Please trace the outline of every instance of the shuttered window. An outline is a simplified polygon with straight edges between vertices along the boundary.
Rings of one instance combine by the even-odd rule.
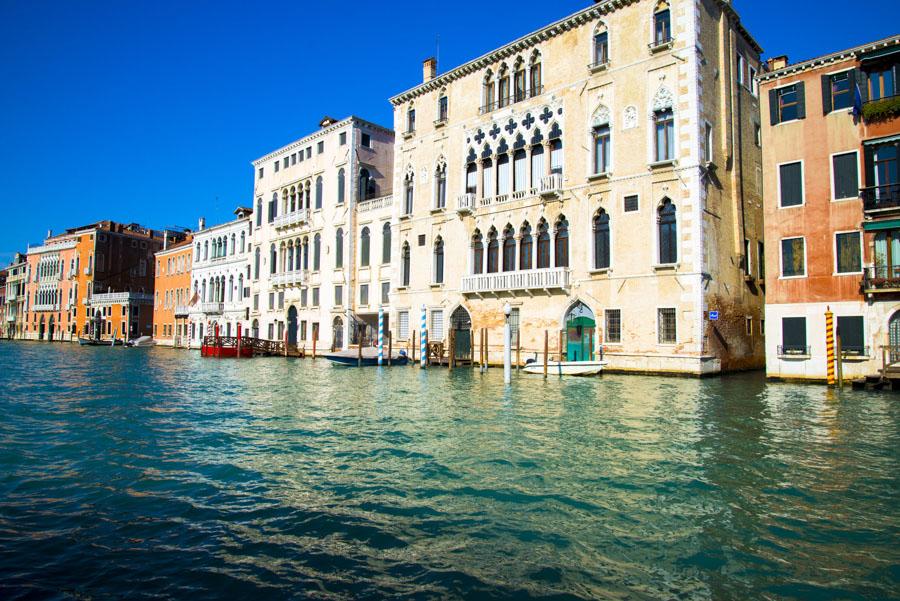
[[[408,311],[400,311],[398,314],[398,320],[399,324],[398,329],[398,337],[401,339],[407,339],[409,336],[409,315]]]
[[[858,273],[862,272],[861,251],[860,232],[848,232],[835,234],[836,246],[836,267],[837,273]]]
[[[802,163],[797,162],[780,165],[779,169],[780,207],[786,207],[797,206],[803,204],[803,174]]]
[[[837,334],[840,336],[842,353],[852,355],[865,355],[864,330],[864,318],[861,316],[839,316],[837,319]]]
[[[438,341],[443,339],[444,332],[443,317],[443,310],[432,310],[430,317],[430,326],[429,337],[431,340]]]
[[[807,354],[806,329],[806,317],[784,317],[782,320],[782,350],[781,354]]]
[[[806,275],[805,268],[805,241],[803,237],[785,239],[781,241],[782,261],[782,277],[800,277]]]
[[[836,200],[858,198],[859,194],[858,167],[857,152],[851,152],[833,156],[833,198]]]
[[[776,125],[780,123],[805,118],[805,87],[803,81],[798,83],[770,91],[769,95],[770,115],[770,120],[772,125]]]

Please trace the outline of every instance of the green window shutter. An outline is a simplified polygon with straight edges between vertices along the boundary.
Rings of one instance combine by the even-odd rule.
[[[866,146],[864,149],[864,158],[865,178],[864,187],[873,186],[875,181],[874,160],[875,148],[872,146]]]
[[[779,119],[778,102],[777,91],[773,89],[769,91],[770,122],[772,126],[779,124]]]
[[[841,339],[841,345],[844,352],[851,352],[862,353],[865,347],[864,336],[864,318],[861,316],[838,316],[837,321],[838,333]]]
[[[798,82],[795,84],[796,90],[798,106],[797,109],[797,113],[798,119],[804,119],[806,115],[805,106],[805,82]]]
[[[834,199],[855,198],[859,193],[858,168],[857,153],[846,153],[833,156],[834,192]]]
[[[828,115],[832,110],[831,83],[830,74],[821,76],[823,107],[823,114]]]
[[[862,101],[864,104],[868,99],[868,80],[866,72],[862,70],[855,70],[856,76],[856,82],[859,87]]]
[[[782,320],[782,342],[785,349],[805,350],[806,344],[806,317],[784,317]]]

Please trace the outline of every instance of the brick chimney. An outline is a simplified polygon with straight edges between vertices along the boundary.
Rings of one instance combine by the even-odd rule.
[[[788,55],[780,55],[768,59],[766,62],[769,71],[776,71],[780,69],[785,68],[788,64]]]
[[[437,75],[437,60],[435,57],[431,57],[423,61],[423,83],[426,83],[434,79]]]

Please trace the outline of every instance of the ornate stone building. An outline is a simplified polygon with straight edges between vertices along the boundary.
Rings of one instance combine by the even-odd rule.
[[[24,333],[25,307],[26,297],[26,283],[27,263],[25,255],[21,253],[16,253],[10,265],[6,268],[7,274],[5,287],[6,291],[5,296],[6,310],[4,318],[4,335],[11,339],[21,338]]]
[[[255,207],[250,285],[251,302],[250,309],[251,334],[265,339],[286,340],[291,344],[309,349],[315,335],[319,349],[344,348],[362,332],[385,281],[390,281],[390,253],[375,256],[388,259],[387,264],[376,263],[361,265],[362,251],[359,235],[379,240],[384,223],[390,223],[394,136],[393,131],[353,116],[339,121],[325,117],[316,132],[253,161]],[[379,291],[369,289],[377,284]]]
[[[176,316],[183,315],[185,310],[189,313],[190,329],[190,348],[200,348],[204,336],[215,335],[217,325],[220,336],[236,336],[239,323],[243,332],[247,332],[250,291],[250,275],[252,225],[252,209],[239,207],[234,212],[236,219],[226,223],[207,228],[204,219],[200,219],[198,231],[193,236],[193,260],[191,268],[192,293],[175,312]]]
[[[392,98],[396,131],[395,162],[394,242],[399,260],[390,307],[393,337],[400,345],[418,329],[423,306],[430,340],[447,340],[450,326],[457,330],[457,340],[476,338],[468,332],[487,328],[491,361],[500,361],[504,303],[512,304],[512,321],[526,359],[542,349],[546,330],[553,350],[559,345],[570,360],[594,352],[602,344],[610,369],[701,374],[762,366],[764,355],[761,325],[765,292],[754,268],[763,252],[758,101],[754,78],[759,70],[759,46],[743,27],[730,2],[719,0],[604,0],[438,76],[434,59],[425,60],[422,83]],[[571,331],[564,346],[561,333],[576,315],[588,325],[575,351]]]

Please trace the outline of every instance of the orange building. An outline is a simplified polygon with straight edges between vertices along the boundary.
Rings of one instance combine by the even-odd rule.
[[[24,305],[25,317],[23,324],[22,338],[30,340],[55,341],[71,341],[75,335],[74,322],[74,308],[77,302],[77,295],[74,285],[76,237],[69,234],[54,237],[50,231],[43,244],[28,248],[26,255],[25,296],[26,300]]]
[[[187,347],[189,342],[188,321],[188,306],[190,301],[191,270],[193,257],[192,248],[192,236],[188,235],[184,241],[167,247],[156,253],[153,316],[153,337],[157,344],[166,346]]]
[[[796,64],[788,64],[785,56],[769,60],[770,71],[759,77],[761,93],[765,231],[766,331],[767,374],[771,377],[825,379],[827,375],[826,312],[830,312],[842,342],[842,367],[846,378],[875,374],[881,366],[883,346],[900,347],[900,192],[897,163],[900,128],[900,88],[896,79],[900,62],[900,36],[894,37]]]

